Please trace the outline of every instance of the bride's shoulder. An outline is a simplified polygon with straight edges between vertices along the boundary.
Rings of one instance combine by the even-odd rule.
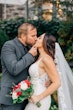
[[[50,55],[45,55],[42,60],[42,62],[46,64],[46,65],[49,64],[53,63],[54,62],[52,58],[53,57],[48,56]]]

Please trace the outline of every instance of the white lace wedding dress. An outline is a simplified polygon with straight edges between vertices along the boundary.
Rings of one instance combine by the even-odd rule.
[[[40,61],[42,60],[38,60],[38,61],[31,65],[29,69],[29,73],[31,77],[31,83],[33,84],[34,94],[34,95],[38,95],[42,93],[44,90],[45,92],[46,87],[45,86],[45,82],[48,78],[49,80],[47,73],[44,73],[41,77],[39,73],[40,72],[39,67]],[[41,105],[38,109],[37,105],[30,102],[28,103],[25,109],[26,110],[49,110],[51,103],[51,96],[50,95],[44,98],[44,99],[40,101]]]

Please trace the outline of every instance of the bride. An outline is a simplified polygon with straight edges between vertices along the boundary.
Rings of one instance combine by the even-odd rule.
[[[51,35],[47,33],[43,34],[38,38],[38,39],[35,45],[37,48],[39,52],[39,56],[36,62],[31,65],[29,69],[29,73],[31,77],[31,82],[33,85],[34,92],[30,100],[25,109],[26,110],[49,110],[51,103],[51,94],[55,91],[60,87],[60,79],[59,74],[57,70],[54,62],[55,46],[55,38]],[[46,88],[45,83],[45,81],[48,80],[46,79],[51,80],[51,85],[50,83],[49,87]],[[39,102],[40,102],[41,106],[39,107],[37,107],[36,103]]]

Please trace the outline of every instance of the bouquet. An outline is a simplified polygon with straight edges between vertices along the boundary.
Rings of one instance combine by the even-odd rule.
[[[33,90],[33,86],[29,80],[24,80],[19,83],[17,84],[19,85],[14,85],[13,89],[12,90],[11,95],[13,102],[13,104],[18,103],[20,103],[29,98],[30,98],[34,91]]]
[[[16,85],[14,83],[14,86],[11,93],[10,92],[13,102],[13,104],[18,103],[20,103],[27,99],[29,99],[32,95],[34,93],[33,86],[29,80],[27,79],[28,80],[24,80],[19,83]],[[40,102],[38,102],[36,103],[37,107],[40,107],[41,106]]]

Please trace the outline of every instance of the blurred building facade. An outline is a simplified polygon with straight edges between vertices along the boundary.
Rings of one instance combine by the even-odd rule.
[[[24,17],[25,13],[24,12],[25,9],[24,6],[10,5],[5,5],[7,6],[3,5],[0,5],[0,10],[1,8],[0,15],[0,19],[2,20],[6,19],[10,19],[13,18],[11,19],[19,17]]]
[[[32,0],[28,0],[28,4],[17,6],[19,5],[1,5],[0,3],[0,20],[8,19],[12,18],[13,20],[13,18],[22,17],[27,18],[26,16],[28,15],[28,19],[34,19],[34,20],[39,18],[40,15],[43,19],[51,21],[50,20],[54,17],[56,17],[62,20],[62,19],[66,19],[66,17],[64,13],[63,9],[67,7],[64,6],[61,6],[60,1],[66,1],[64,0],[53,0],[55,2],[52,2],[52,0],[47,0],[48,1],[44,0],[44,1],[46,2],[42,2],[43,0],[38,0],[39,1],[37,2],[41,1],[41,4],[40,6],[38,2],[38,6],[37,4],[36,6],[34,5],[36,1],[37,0]],[[73,6],[71,4],[69,8],[68,6],[68,10],[73,10]],[[72,3],[72,0],[69,0],[69,3],[71,1]],[[55,5],[52,3],[57,3]],[[32,1],[34,1],[34,2],[33,4]],[[40,14],[41,13],[43,14]]]

